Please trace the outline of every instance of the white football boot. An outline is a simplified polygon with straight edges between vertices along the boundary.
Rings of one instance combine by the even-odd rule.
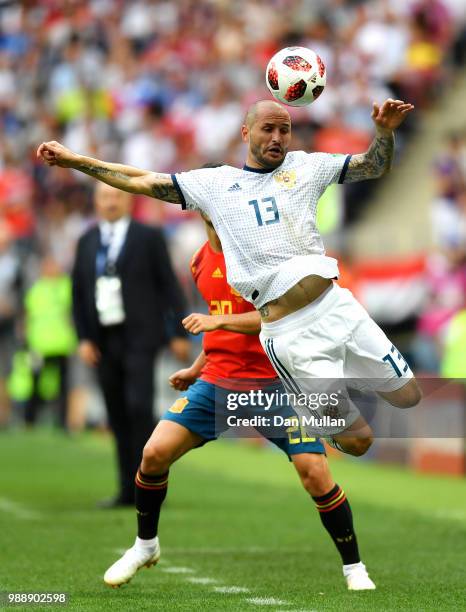
[[[158,537],[155,540],[155,547],[145,548],[136,544],[131,548],[127,550],[121,558],[108,568],[104,575],[104,582],[108,585],[115,588],[119,587],[123,584],[128,583],[140,568],[144,567],[148,568],[158,563],[161,554]]]
[[[359,591],[364,590],[372,590],[376,589],[376,586],[369,576],[365,566],[362,562],[343,566],[343,573],[347,583],[348,590],[355,590]]]

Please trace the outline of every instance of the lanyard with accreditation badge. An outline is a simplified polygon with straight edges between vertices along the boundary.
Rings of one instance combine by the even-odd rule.
[[[105,244],[100,244],[97,254],[96,263],[96,285],[95,292],[96,306],[100,323],[104,326],[116,325],[125,321],[125,315],[122,294],[121,280],[116,272],[116,257],[111,259],[109,255],[114,237],[111,234]]]

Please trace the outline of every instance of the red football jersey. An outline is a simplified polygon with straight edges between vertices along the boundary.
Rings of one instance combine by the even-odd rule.
[[[206,363],[201,374],[201,379],[221,386],[227,385],[227,379],[276,379],[277,375],[261,346],[258,336],[242,334],[223,330],[217,330],[203,334],[203,347],[206,357]],[[191,271],[198,289],[209,308],[209,315],[232,314],[239,314],[254,311],[253,305],[242,298],[238,292],[228,285],[226,277],[226,267],[223,253],[216,253],[207,241],[194,255],[191,262]]]

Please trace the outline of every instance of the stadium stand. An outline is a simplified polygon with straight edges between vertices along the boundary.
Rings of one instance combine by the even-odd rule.
[[[38,165],[34,152],[39,141],[55,139],[85,154],[167,172],[200,166],[218,158],[236,166],[243,163],[244,149],[238,131],[246,106],[253,100],[265,96],[264,68],[270,56],[282,46],[294,44],[314,48],[327,64],[328,84],[324,95],[310,107],[290,109],[296,129],[294,147],[340,152],[362,151],[371,138],[370,103],[385,96],[406,97],[420,109],[399,136],[399,147],[416,157],[418,124],[449,97],[466,62],[466,11],[462,0],[379,0],[372,2],[349,0],[265,0],[226,2],[222,0],[149,1],[96,0],[59,3],[4,3],[0,11],[0,219],[14,239],[15,256],[26,262],[26,286],[35,281],[41,258],[51,254],[65,272],[69,272],[76,240],[92,222],[91,183],[86,176]],[[398,288],[416,277],[415,300],[404,304],[411,323],[406,347],[415,366],[437,374],[442,358],[442,337],[450,318],[465,307],[466,145],[464,125],[445,138],[445,147],[434,162],[436,185],[432,214],[436,245],[408,262],[405,257],[381,272],[378,284],[398,282]],[[345,187],[337,238],[331,242],[332,251],[347,258],[355,291],[379,301],[384,292],[374,292],[375,262],[360,262],[352,269],[347,231],[378,201],[378,188],[369,182]],[[139,198],[134,213],[140,220],[164,226],[176,257],[177,270],[190,294],[188,258],[203,239],[202,225],[195,215],[183,213],[174,206]],[[379,322],[393,324],[393,313],[382,312]],[[8,259],[0,245],[0,271]]]

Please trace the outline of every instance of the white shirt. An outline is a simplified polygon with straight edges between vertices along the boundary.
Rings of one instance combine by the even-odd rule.
[[[102,245],[108,245],[107,262],[115,263],[120,253],[126,238],[129,225],[131,220],[129,216],[125,216],[112,223],[105,220],[100,221],[99,226]]]
[[[280,167],[270,171],[245,167],[241,169],[225,166],[183,172],[172,176],[181,198],[183,208],[202,211],[209,216],[220,238],[226,262],[228,283],[258,309],[266,303],[281,296],[304,277],[313,274],[328,278],[338,277],[337,261],[326,256],[323,244],[316,226],[317,201],[330,183],[343,182],[351,156],[299,152],[289,152]]]

